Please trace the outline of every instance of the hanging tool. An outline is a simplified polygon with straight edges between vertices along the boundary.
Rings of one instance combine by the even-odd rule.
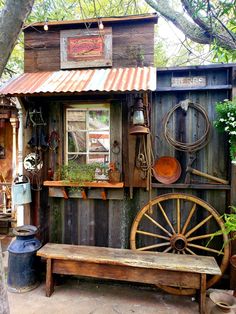
[[[196,160],[196,154],[194,153],[190,153],[188,158],[188,162],[186,170],[185,184],[190,184],[191,182],[191,174],[197,175],[213,181],[223,184],[229,184],[229,181],[225,180],[209,174],[203,172],[193,168],[192,167],[193,162]]]
[[[191,167],[187,167],[186,172],[189,173],[197,175],[208,179],[219,183],[226,184],[226,185],[229,184],[229,181],[219,178],[215,176],[210,175],[206,173],[200,171]]]

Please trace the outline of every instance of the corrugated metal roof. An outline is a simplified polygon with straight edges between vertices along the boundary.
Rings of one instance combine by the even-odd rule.
[[[153,91],[156,90],[156,68],[152,67],[134,67],[132,68],[122,68],[100,69],[74,70],[67,70],[52,72],[47,72],[25,73],[19,77],[10,81],[1,88],[0,89],[0,94],[7,95],[43,94],[50,93],[68,93],[91,92],[95,91],[106,92],[114,91],[118,92],[133,91],[144,91],[149,90]]]

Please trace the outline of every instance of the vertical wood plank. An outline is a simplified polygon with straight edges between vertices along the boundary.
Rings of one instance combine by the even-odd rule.
[[[78,224],[79,228],[78,235],[78,244],[85,245],[94,245],[95,243],[95,225],[94,218],[95,220],[94,213],[94,208],[95,200],[88,200],[78,199],[77,201],[77,205],[79,209],[78,214]]]
[[[121,102],[119,101],[113,101],[111,102],[110,113],[110,132],[111,136],[110,141],[110,149],[111,147],[110,158],[111,162],[115,162],[117,167],[120,172],[122,172],[122,109]],[[116,145],[117,142],[117,147]]]
[[[98,246],[102,246],[107,247],[108,245],[108,211],[109,201],[97,200],[95,202],[94,214],[95,226],[95,232],[94,236],[95,240],[95,245]]]
[[[200,314],[206,314],[206,274],[201,274],[200,277],[200,299],[199,306]]]
[[[49,297],[50,297],[54,290],[54,284],[52,270],[52,261],[49,257],[46,262],[46,296]]]
[[[121,243],[121,225],[126,222],[124,222],[122,215],[122,203],[119,201],[114,200],[110,200],[109,203],[109,219],[108,242],[108,246],[110,247],[117,248],[121,248],[122,244]]]

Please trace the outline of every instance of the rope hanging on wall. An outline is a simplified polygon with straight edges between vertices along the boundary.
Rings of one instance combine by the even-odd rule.
[[[188,152],[194,152],[199,150],[205,146],[208,143],[210,135],[211,128],[211,124],[208,116],[206,111],[205,110],[201,105],[193,103],[188,99],[186,99],[186,100],[179,103],[172,108],[167,114],[163,121],[164,129],[164,136],[167,142],[176,149],[181,151]],[[175,111],[180,108],[186,112],[188,112],[187,111],[189,107],[191,107],[202,115],[205,121],[205,128],[201,137],[195,141],[191,143],[178,141],[176,138],[174,138],[170,131],[168,127],[168,125]]]

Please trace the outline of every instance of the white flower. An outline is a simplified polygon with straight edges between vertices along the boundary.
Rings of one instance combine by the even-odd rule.
[[[229,130],[229,126],[226,126],[224,130],[227,131]]]
[[[219,119],[220,122],[224,122],[225,120],[222,118]]]

